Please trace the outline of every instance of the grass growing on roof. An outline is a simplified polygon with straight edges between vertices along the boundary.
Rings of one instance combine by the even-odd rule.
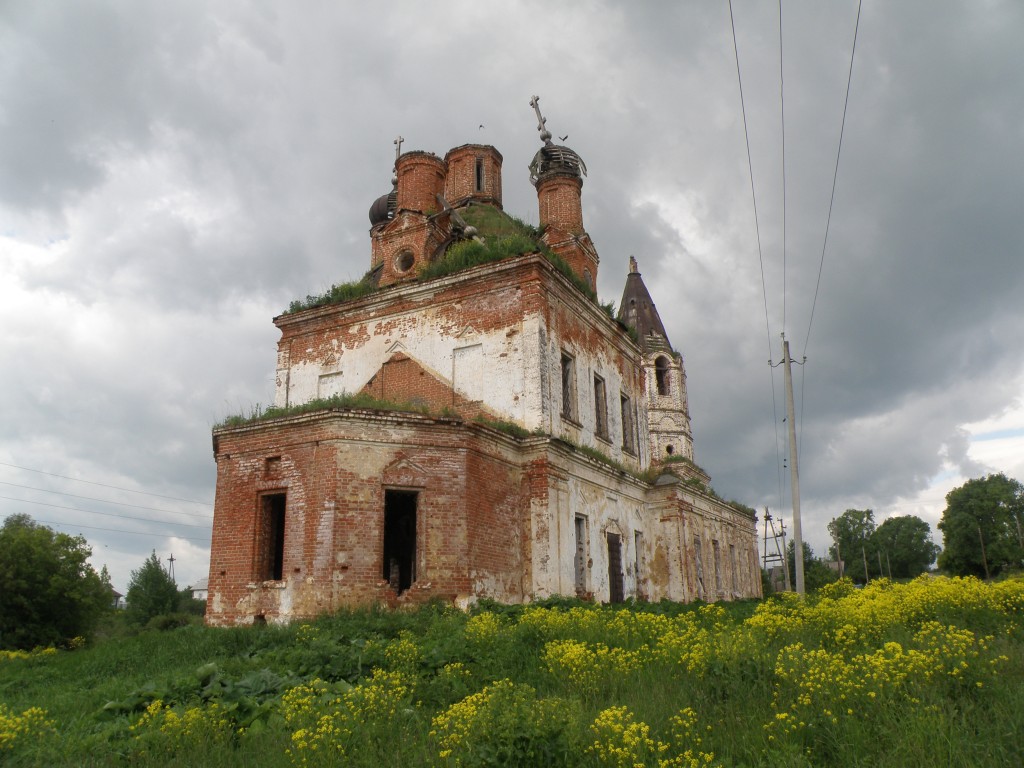
[[[214,426],[215,429],[235,427],[270,419],[340,408],[353,409],[364,409],[428,414],[428,410],[425,406],[379,399],[366,393],[361,392],[352,394],[345,393],[333,395],[327,398],[317,398],[304,403],[285,407],[270,406],[264,407],[258,404],[252,407],[248,415],[242,414],[230,416]]]

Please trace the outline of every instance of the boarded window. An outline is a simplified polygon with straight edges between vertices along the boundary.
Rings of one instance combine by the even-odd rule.
[[[577,410],[576,405],[576,388],[575,359],[563,351],[561,359],[562,417],[576,421]]]
[[[417,492],[385,490],[383,553],[383,577],[398,595],[408,589],[416,579],[416,530]]]
[[[655,362],[655,372],[657,391],[659,395],[666,395],[670,394],[670,372],[668,359],[664,356],[658,356]]]
[[[712,544],[713,548],[713,553],[715,577],[715,586],[717,594],[723,592],[723,585],[721,567],[721,558],[719,542],[717,540],[713,540]]]
[[[606,440],[608,439],[608,429],[607,408],[605,384],[604,379],[595,373],[594,378],[595,425],[595,431],[598,436]]]
[[[635,453],[635,432],[632,400],[626,394],[620,394],[621,417],[622,429],[622,446],[623,450],[631,454]]]
[[[607,536],[609,589],[609,602],[614,603],[620,603],[624,601],[624,583],[622,569],[622,554],[621,537],[617,534],[609,532]]]
[[[586,585],[587,554],[587,518],[578,514],[575,518],[575,543],[574,566],[575,588],[577,595],[582,596],[587,592]]]
[[[285,531],[286,493],[272,493],[260,496],[260,509],[257,529],[256,580],[279,580],[283,578]]]

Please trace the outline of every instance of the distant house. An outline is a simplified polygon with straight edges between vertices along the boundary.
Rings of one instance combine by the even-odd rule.
[[[111,607],[115,609],[123,609],[126,607],[126,603],[124,595],[111,587],[110,591],[111,593]]]
[[[208,594],[208,585],[209,579],[204,577],[187,588],[191,593],[192,598],[194,599],[206,601]]]

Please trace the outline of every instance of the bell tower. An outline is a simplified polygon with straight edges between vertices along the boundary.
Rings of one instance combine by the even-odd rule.
[[[647,403],[651,463],[665,462],[672,457],[680,457],[693,462],[693,445],[686,386],[686,378],[682,356],[673,349],[654,303],[643,281],[635,258],[630,256],[630,267],[619,308],[618,319],[636,331],[641,350],[646,383],[645,392]]]

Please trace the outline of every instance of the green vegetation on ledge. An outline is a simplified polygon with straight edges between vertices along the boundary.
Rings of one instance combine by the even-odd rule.
[[[232,415],[215,425],[215,429],[238,427],[264,420],[339,408],[379,410],[428,414],[428,409],[418,405],[378,399],[366,393],[351,394],[343,393],[324,398],[319,398],[300,404],[284,407],[269,406],[265,408],[259,404],[252,407],[248,415]]]

